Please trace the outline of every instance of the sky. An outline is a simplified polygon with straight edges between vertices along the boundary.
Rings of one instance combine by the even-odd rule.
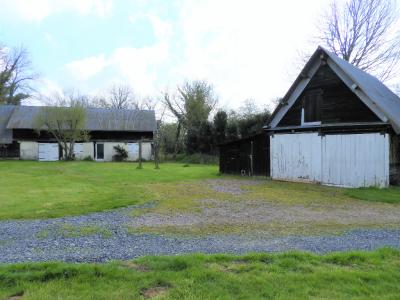
[[[159,97],[162,91],[173,91],[186,80],[206,80],[213,84],[221,107],[230,108],[239,108],[246,99],[254,99],[259,106],[272,105],[273,100],[284,95],[299,71],[299,51],[310,53],[318,47],[310,42],[317,32],[318,20],[329,5],[330,0],[278,1],[256,0],[0,0],[0,42],[10,47],[23,46],[28,49],[35,71],[40,74],[40,80],[36,83],[38,90],[45,94],[72,89],[89,94],[103,93],[113,84],[127,84],[141,97]]]

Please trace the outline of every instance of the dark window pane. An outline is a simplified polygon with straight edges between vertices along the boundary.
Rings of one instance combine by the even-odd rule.
[[[97,159],[104,159],[104,144],[97,144]]]
[[[322,98],[322,96],[321,92],[317,91],[313,91],[308,93],[304,96],[304,122],[316,122],[321,121],[320,112],[320,106]]]

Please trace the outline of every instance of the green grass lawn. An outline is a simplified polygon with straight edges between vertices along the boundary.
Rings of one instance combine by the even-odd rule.
[[[0,299],[23,295],[22,299],[161,299],[398,299],[400,292],[400,250],[383,249],[375,252],[359,252],[339,253],[320,256],[303,253],[269,254],[251,254],[243,256],[221,255],[192,255],[169,257],[145,257],[134,261],[116,262],[100,264],[32,263],[0,266]]]
[[[218,165],[198,165],[194,164],[187,167],[179,163],[168,163],[162,164],[159,170],[154,169],[154,165],[150,162],[144,164],[144,169],[138,170],[135,163],[60,162],[8,161],[0,161],[0,185],[1,189],[0,198],[0,219],[33,219],[76,215],[99,211],[152,201],[158,201],[158,211],[183,209],[194,210],[196,201],[200,199],[217,199],[226,200],[235,198],[228,194],[218,193],[204,187],[200,180],[215,178],[236,178],[231,176],[218,176]],[[344,202],[356,199],[374,202],[400,203],[400,188],[378,189],[343,189],[316,185],[270,181],[264,180],[263,184],[248,188],[250,193],[243,197],[254,199],[267,199],[278,203],[299,204]]]
[[[144,163],[144,168],[140,170],[136,169],[136,163],[107,163],[85,162],[44,162],[22,161],[0,161],[0,185],[1,189],[0,196],[0,219],[30,219],[56,217],[70,215],[77,215],[151,201],[157,198],[157,194],[152,188],[153,183],[174,183],[183,181],[217,177],[218,169],[217,165],[192,165],[185,167],[181,164],[168,163],[162,164],[160,169],[156,170],[153,163]]]

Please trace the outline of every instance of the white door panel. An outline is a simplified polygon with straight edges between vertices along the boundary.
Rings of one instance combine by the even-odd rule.
[[[278,134],[271,137],[271,177],[275,179],[286,179],[300,181],[321,181],[321,139],[317,133],[308,133],[304,134]]]
[[[130,160],[134,160],[138,159],[139,155],[139,144],[137,143],[129,143],[127,144],[128,148],[128,156]]]
[[[379,133],[373,133],[371,134],[327,135],[323,137],[322,158],[323,156],[322,182],[328,184],[352,187],[387,186],[389,179],[389,135],[383,135]]]
[[[38,153],[39,161],[58,161],[59,159],[59,147],[57,143],[39,143],[38,146]]]

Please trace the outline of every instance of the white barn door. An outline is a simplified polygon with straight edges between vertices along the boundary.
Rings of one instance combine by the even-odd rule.
[[[322,156],[323,160],[322,177],[322,183],[327,184],[350,187],[364,187],[373,186],[384,187],[389,185],[389,134],[383,135],[379,133],[372,133],[370,134],[327,135],[322,138]]]
[[[300,133],[296,134],[276,134],[270,138],[271,178],[281,180],[321,182],[323,184],[350,187],[366,187],[373,186],[384,187],[389,185],[389,134],[383,135],[379,133],[354,134],[338,135],[330,135],[320,136],[316,133]]]
[[[39,143],[38,146],[38,153],[39,161],[58,161],[59,159],[59,147],[57,143]]]
[[[270,149],[271,161],[271,177],[275,179],[299,181],[320,182],[321,180],[321,137],[316,133],[306,133],[302,134],[277,134],[271,137]]]
[[[131,160],[137,160],[139,156],[139,144],[137,143],[128,143],[128,159]]]

